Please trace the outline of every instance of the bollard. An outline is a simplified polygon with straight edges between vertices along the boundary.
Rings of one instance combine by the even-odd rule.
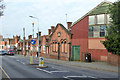
[[[39,57],[39,66],[43,66],[43,61],[44,61],[43,57]]]

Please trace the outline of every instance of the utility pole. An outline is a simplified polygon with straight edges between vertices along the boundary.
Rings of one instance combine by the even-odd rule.
[[[28,16],[32,18],[37,19],[38,25],[38,58],[40,56],[39,53],[39,18],[32,16]],[[33,31],[34,33],[34,30]]]
[[[23,55],[26,55],[26,49],[25,38],[25,28],[23,28],[23,36],[24,46],[24,50],[25,54]]]
[[[34,39],[34,23],[32,23],[33,29],[33,41]],[[34,44],[33,47],[33,52],[32,56],[34,57]]]

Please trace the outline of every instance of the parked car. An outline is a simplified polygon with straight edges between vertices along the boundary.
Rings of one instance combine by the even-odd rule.
[[[0,55],[6,55],[7,53],[7,51],[5,50],[1,50],[0,53]]]
[[[8,55],[14,55],[14,51],[12,50],[8,50]]]

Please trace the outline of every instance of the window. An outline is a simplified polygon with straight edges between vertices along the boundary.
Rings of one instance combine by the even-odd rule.
[[[50,40],[46,39],[46,43],[47,42]]]
[[[94,25],[95,23],[95,16],[89,16],[89,25]]]
[[[102,26],[89,26],[89,30],[88,35],[90,37],[104,37],[106,32],[105,27],[105,25],[100,25]]]
[[[64,46],[65,50],[64,52],[67,53],[67,42],[66,41],[64,42],[65,48]]]
[[[54,43],[53,41],[52,47],[52,51],[54,51]]]
[[[104,22],[105,18],[104,20],[104,14],[100,14],[102,15],[97,15],[97,24],[104,24],[105,20]]]
[[[59,32],[57,34],[59,38],[61,35],[61,33]]]
[[[89,37],[93,37],[93,26],[90,26],[89,29],[88,35]]]
[[[61,42],[61,47],[63,53],[64,51],[64,44],[65,43]]]
[[[56,53],[58,50],[58,46],[57,41],[55,44],[56,48]]]
[[[105,35],[105,26],[101,25],[103,26],[100,26],[100,37],[104,37]]]

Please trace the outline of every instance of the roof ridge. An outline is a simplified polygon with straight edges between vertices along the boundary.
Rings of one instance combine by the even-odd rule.
[[[81,20],[94,10],[98,8],[96,7],[98,7],[104,3],[106,2],[107,3],[112,4],[112,2],[108,1],[103,1],[95,7],[84,15],[76,21],[69,27],[71,27],[77,23],[79,23],[77,22]]]

